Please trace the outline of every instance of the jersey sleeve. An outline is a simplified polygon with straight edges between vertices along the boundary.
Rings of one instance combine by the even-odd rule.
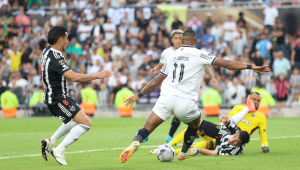
[[[259,130],[260,138],[261,146],[263,145],[268,146],[268,142],[267,138],[266,127],[267,125],[266,118],[265,116],[261,114],[261,121],[259,125]]]
[[[62,76],[66,71],[70,70],[70,69],[67,65],[63,57],[58,58],[60,59],[56,59],[52,60],[49,66],[49,68],[50,68],[54,71],[58,73],[58,74]]]
[[[168,74],[168,65],[169,65],[166,61],[165,63],[161,70],[160,71],[161,74],[165,76],[169,75]]]
[[[213,54],[209,53],[210,52],[201,51],[200,53],[201,63],[202,64],[206,66],[207,65],[214,65],[216,58]]]
[[[246,145],[244,145],[240,147],[224,148],[220,148],[218,151],[217,155],[221,155],[225,156],[228,155],[241,155],[243,152],[244,150],[244,146]]]
[[[225,126],[228,128],[226,129],[229,129],[231,133],[232,134],[236,133],[236,132],[241,130],[233,121],[229,120],[229,124]]]
[[[165,64],[166,63],[165,52],[164,50],[161,54],[160,62],[161,64]]]
[[[241,108],[240,110],[239,106],[234,106],[234,107],[231,111],[228,117],[229,118],[230,118],[236,114],[236,113],[240,112]]]

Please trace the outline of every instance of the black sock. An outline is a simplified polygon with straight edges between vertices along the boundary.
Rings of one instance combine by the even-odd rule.
[[[190,147],[193,143],[196,137],[198,129],[194,129],[190,127],[188,127],[185,133],[184,138],[184,142],[182,147],[182,151],[180,152],[186,153]]]
[[[142,142],[149,134],[148,130],[144,128],[140,129],[139,129],[133,140],[133,141],[137,141]]]
[[[171,127],[169,132],[169,136],[173,137],[174,135],[174,134],[180,125],[181,121],[178,119],[174,117],[171,123]]]

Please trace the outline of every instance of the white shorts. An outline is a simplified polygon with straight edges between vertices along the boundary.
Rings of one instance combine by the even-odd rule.
[[[165,121],[169,119],[173,114],[181,121],[185,123],[188,123],[194,120],[198,117],[200,116],[200,111],[196,101],[189,99],[183,98],[178,96],[170,95],[166,95],[164,96],[160,96],[157,101],[153,109],[152,110],[155,114]]]

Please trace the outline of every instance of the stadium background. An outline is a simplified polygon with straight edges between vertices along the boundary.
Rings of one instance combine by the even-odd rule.
[[[299,116],[300,75],[294,75],[294,68],[300,67],[299,47],[294,61],[290,62],[292,53],[297,46],[297,39],[300,35],[299,22],[299,7],[297,1],[277,1],[273,4],[279,11],[278,19],[271,33],[264,29],[264,18],[262,14],[263,9],[268,5],[269,1],[216,1],[180,0],[166,1],[144,0],[134,1],[114,0],[108,1],[84,0],[78,1],[70,0],[18,1],[14,0],[8,1],[4,0],[0,2],[1,12],[0,40],[1,74],[1,93],[5,92],[5,87],[9,86],[16,95],[20,104],[18,111],[18,116],[30,116],[34,111],[36,115],[45,115],[41,97],[35,103],[29,104],[33,94],[42,89],[40,62],[41,52],[47,44],[47,32],[53,25],[62,25],[68,28],[70,46],[64,54],[68,64],[74,72],[92,74],[107,68],[115,73],[112,78],[94,81],[90,83],[97,94],[97,114],[106,117],[118,116],[114,99],[118,91],[125,85],[136,94],[145,84],[155,77],[149,70],[158,64],[161,52],[172,45],[170,35],[171,31],[178,28],[184,30],[189,28],[196,30],[198,41],[197,48],[211,52],[219,58],[234,60],[259,65],[270,65],[272,72],[262,76],[256,74],[249,70],[241,71],[230,71],[214,67],[215,76],[219,83],[218,90],[222,98],[221,108],[228,109],[234,105],[245,103],[245,96],[258,84],[269,92],[277,102],[278,94],[288,91],[286,103],[286,108],[278,104],[272,106],[270,116]],[[145,117],[159,96],[159,88],[137,104],[134,114]],[[69,95],[79,103],[82,102],[81,90],[85,88],[90,84],[69,82]],[[266,55],[261,54],[265,48],[257,46],[263,32],[266,36],[266,42],[271,44],[270,53]],[[202,95],[212,84],[208,76],[204,76],[200,91],[199,106],[202,107]],[[281,56],[289,62],[275,69],[272,64]],[[224,25],[231,25],[235,25],[232,33],[223,30]],[[283,73],[285,86],[281,89],[281,82],[277,80],[280,73]],[[229,14],[233,18],[231,22],[227,22]],[[243,18],[238,17],[240,12],[245,13]],[[211,28],[211,34],[206,33],[207,28]],[[283,31],[283,36],[277,36],[279,31]],[[213,43],[204,42],[211,38]],[[228,103],[228,99],[235,100],[235,102]],[[179,21],[174,22],[177,14]],[[233,98],[238,90],[237,96]]]

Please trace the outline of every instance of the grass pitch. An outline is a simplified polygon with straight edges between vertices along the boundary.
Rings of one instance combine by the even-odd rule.
[[[140,149],[131,157],[129,161],[123,164],[119,163],[119,157],[123,149],[130,145],[137,130],[141,128],[146,118],[92,118],[93,124],[91,130],[80,139],[67,148],[66,152],[73,152],[65,155],[68,166],[59,166],[51,155],[48,162],[44,161],[40,153],[40,141],[45,138],[49,138],[57,129],[61,124],[60,119],[50,118],[22,118],[0,119],[0,170],[11,170],[18,169],[23,170],[44,169],[77,169],[81,170],[98,169],[110,169],[114,170],[121,169],[137,170],[152,169],[158,170],[161,169],[217,169],[249,169],[253,170],[278,169],[300,169],[300,161],[299,157],[300,149],[300,131],[299,133],[300,118],[268,118],[267,132],[269,140],[270,154],[265,154],[261,151],[258,130],[252,137],[250,143],[246,146],[246,150],[242,156],[206,156],[200,155],[194,158],[188,159],[181,162],[176,159],[169,163],[163,163],[158,161],[155,155],[151,155],[149,151],[164,143],[170,127],[170,120],[164,123],[151,134],[148,142],[142,144]],[[215,123],[219,122],[217,117],[204,119]],[[177,132],[178,133],[187,126],[182,123]],[[63,140],[61,138],[56,145]],[[75,151],[83,151],[81,154]],[[25,156],[23,157],[13,157],[15,156]],[[196,138],[195,142],[200,140]]]

